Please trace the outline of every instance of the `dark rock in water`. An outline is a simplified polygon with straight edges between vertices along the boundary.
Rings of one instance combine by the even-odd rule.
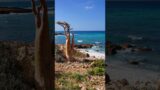
[[[86,57],[90,57],[90,56],[87,52]]]
[[[135,52],[135,49],[131,49],[131,52]]]
[[[122,44],[121,46],[123,49],[132,48],[136,47],[128,43],[124,43],[126,44]]]
[[[76,45],[73,47],[78,48],[92,48],[94,46],[91,44],[78,44],[80,45]]]
[[[117,50],[122,50],[122,47],[119,45],[113,45],[113,47]]]
[[[152,49],[150,48],[137,48],[134,50],[144,52],[148,51],[152,51]]]
[[[107,46],[106,44],[107,48],[107,54],[112,55],[113,55],[117,54],[117,51],[122,49],[123,48],[119,45],[112,44],[112,43],[108,41]]]
[[[117,49],[116,48],[112,48],[111,51],[111,55],[117,54]]]
[[[95,51],[99,52],[99,50],[97,50]]]
[[[107,48],[107,54],[109,55],[113,55],[117,54],[117,49],[115,48]]]
[[[132,60],[128,60],[128,63],[134,65],[139,65],[140,62],[138,61]]]
[[[31,13],[33,11],[31,9],[27,9],[14,7],[10,8],[11,7],[0,7],[0,14],[4,14],[17,13]]]

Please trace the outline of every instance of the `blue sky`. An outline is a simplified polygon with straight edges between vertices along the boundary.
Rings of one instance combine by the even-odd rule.
[[[74,30],[105,30],[105,0],[55,0],[55,21],[65,21],[69,23],[73,29]],[[60,26],[56,24],[56,26],[55,24],[56,30],[62,30],[64,29]]]

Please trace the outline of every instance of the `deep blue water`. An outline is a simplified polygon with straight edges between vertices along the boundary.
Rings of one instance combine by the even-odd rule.
[[[8,40],[23,41],[30,42],[34,41],[35,31],[35,22],[34,22],[35,20],[34,15],[31,13],[17,14],[11,13],[13,14],[0,14],[0,40]],[[16,7],[27,8],[31,8],[31,3],[29,2],[0,2],[0,6],[3,7]],[[53,13],[53,2],[48,2],[49,14],[49,20],[51,30],[53,27],[52,23],[54,22],[53,16],[52,11]]]
[[[82,31],[74,30],[76,31],[72,31],[75,35],[75,40],[74,38],[75,44],[94,44],[97,46],[92,48],[92,49],[96,51],[97,50],[100,52],[104,53],[105,49],[105,31]],[[63,35],[57,35],[55,38],[55,43],[58,44],[64,44],[65,42],[65,36]],[[63,33],[63,31],[57,31],[55,32],[62,33]]]
[[[148,47],[153,49],[153,51],[144,53],[128,53],[116,55],[115,57],[122,60],[126,59],[141,59],[146,60],[144,67],[149,68],[153,67],[150,65],[154,65],[154,69],[160,70],[159,63],[160,65],[160,2],[158,1],[154,2],[138,1],[139,2],[131,1],[133,2],[122,1],[116,2],[108,2],[107,5],[107,23],[108,39],[114,43],[121,44],[119,43],[124,43],[126,42],[134,44],[139,47]]]
[[[9,1],[11,2],[0,2],[0,7],[16,7],[25,8],[23,7],[28,8],[32,7],[31,6],[31,0],[29,1],[25,1],[13,2]],[[51,8],[52,7],[53,9],[53,3],[55,2],[51,1],[48,1],[47,4],[47,6]],[[37,1],[36,4],[38,5]]]

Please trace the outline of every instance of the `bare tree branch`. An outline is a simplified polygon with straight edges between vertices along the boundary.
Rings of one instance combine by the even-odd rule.
[[[57,24],[58,24],[64,28],[65,34],[67,37],[67,33],[70,33],[70,26],[67,22],[63,21],[58,21]]]
[[[37,15],[37,11],[35,3],[35,0],[31,0],[32,8],[34,15]]]

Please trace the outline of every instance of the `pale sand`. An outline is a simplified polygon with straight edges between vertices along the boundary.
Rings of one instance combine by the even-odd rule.
[[[132,65],[128,65],[123,63],[120,61],[110,61],[106,64],[108,65],[106,71],[107,69],[107,72],[109,75],[111,79],[112,80],[116,81],[115,80],[127,79],[129,82],[129,83],[133,84],[137,81],[145,81],[143,82],[148,81],[155,81],[159,79],[160,79],[160,72],[156,72],[149,70],[145,69],[141,69],[137,67]]]
[[[105,53],[96,52],[92,50],[81,49],[77,49],[81,52],[87,54],[88,53],[90,57],[88,58],[95,59],[105,59]]]

